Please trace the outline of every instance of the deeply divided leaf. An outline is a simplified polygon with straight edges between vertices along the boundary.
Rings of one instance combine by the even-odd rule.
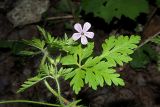
[[[91,44],[84,48],[83,48],[79,45],[69,49],[68,54],[68,55],[63,57],[62,59],[62,63],[63,65],[67,65],[71,67],[74,65],[79,65],[75,69],[66,74],[65,75],[65,79],[69,79],[71,80],[70,85],[73,86],[73,89],[77,95],[78,93],[84,85],[84,84],[88,84],[91,88],[96,90],[98,86],[104,87],[103,86],[106,84],[110,86],[113,84],[117,86],[124,86],[124,82],[123,79],[120,78],[120,74],[116,72],[114,68],[117,64],[122,65],[124,64],[122,63],[127,63],[132,60],[130,56],[129,55],[133,53],[133,52],[140,40],[140,38],[141,37],[132,35],[131,37],[121,35],[121,36],[118,37],[112,36],[105,40],[105,41],[102,46],[103,50],[101,55],[94,57],[92,51],[93,53],[93,45]]]
[[[80,62],[86,58],[87,58],[92,54],[94,45],[93,43],[89,43],[87,47],[83,48],[82,47],[81,45],[80,45],[69,47],[65,49],[68,53],[68,55],[63,57],[62,57],[61,61],[63,65],[75,65],[79,64],[80,66],[80,63],[78,62]]]
[[[71,85],[72,87],[73,85],[73,90],[74,90],[77,95],[78,93],[84,85],[84,81],[83,80],[85,76],[85,71],[84,71],[80,69],[76,69],[75,72],[76,72],[73,78],[70,83]]]
[[[113,36],[106,40],[104,44],[103,42],[102,49],[103,47],[102,57],[104,57],[108,62],[110,64],[113,66],[117,66],[115,65],[118,64],[122,66],[124,62],[127,63],[133,59],[129,56],[129,55],[133,53],[133,49],[134,49],[138,46],[135,44],[139,43],[140,39],[140,38],[141,37],[137,36],[132,35],[130,38],[127,36],[121,36],[123,35],[119,36],[120,37],[116,38]]]
[[[45,78],[40,78],[42,77],[38,75],[34,77],[29,79],[22,84],[21,87],[17,92],[18,93],[22,92],[27,89],[39,82]]]
[[[41,50],[43,50],[44,46],[45,46],[45,42],[42,40],[38,39],[34,39],[32,40],[24,40],[24,44],[25,43],[31,46],[32,46]]]

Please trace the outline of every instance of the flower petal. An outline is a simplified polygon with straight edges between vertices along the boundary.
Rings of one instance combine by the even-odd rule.
[[[81,43],[84,45],[86,45],[88,42],[87,38],[83,35],[81,38]]]
[[[90,29],[91,25],[89,22],[86,22],[83,26],[83,32],[86,32]]]
[[[74,29],[80,33],[82,32],[82,28],[81,24],[77,23],[74,25]]]
[[[94,37],[94,33],[92,32],[85,32],[85,36],[92,39]]]
[[[81,37],[81,33],[75,33],[72,35],[72,39],[76,41],[77,40]]]

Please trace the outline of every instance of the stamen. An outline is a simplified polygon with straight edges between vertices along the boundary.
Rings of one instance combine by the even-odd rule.
[[[82,35],[84,35],[83,31],[81,34]]]

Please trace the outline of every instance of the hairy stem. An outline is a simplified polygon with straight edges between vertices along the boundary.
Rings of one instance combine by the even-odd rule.
[[[25,103],[36,104],[40,105],[51,106],[57,107],[61,106],[57,104],[53,104],[44,102],[33,101],[27,100],[11,100],[7,101],[0,101],[0,104],[4,104],[13,103]]]
[[[59,97],[60,104],[64,106],[64,104],[61,98],[61,94],[60,85],[57,77],[55,80],[57,85],[58,95],[58,99]]]
[[[52,88],[46,80],[44,80],[45,85],[50,92],[57,97],[58,97],[59,101],[62,107],[63,105],[64,107],[64,103],[67,104],[70,102],[68,101],[61,96],[60,87],[59,83],[58,78],[59,77],[55,76],[55,78],[51,78],[56,81],[58,92],[58,93]],[[48,57],[49,57],[48,51],[44,50],[43,54],[44,52],[44,55],[41,61],[41,65],[43,65],[45,62],[47,58]],[[58,70],[57,71],[57,66],[58,65],[54,64],[56,73],[55,75],[57,74]]]
[[[46,59],[48,55],[48,52],[46,50],[42,50],[45,52],[43,52],[44,54],[40,64],[40,66],[45,64]]]
[[[49,85],[49,84],[45,79],[44,81],[45,85],[50,92],[57,97],[60,95]],[[64,103],[67,104],[69,103],[69,101],[61,96],[60,96]]]

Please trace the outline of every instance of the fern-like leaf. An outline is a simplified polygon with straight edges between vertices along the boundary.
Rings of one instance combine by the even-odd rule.
[[[116,66],[116,63],[120,65],[123,65],[123,62],[127,63],[133,59],[130,56],[128,56],[134,52],[133,49],[134,49],[138,46],[135,44],[139,43],[140,39],[140,38],[141,37],[137,36],[132,35],[130,38],[127,36],[122,36],[122,35],[117,38],[117,39],[113,36],[112,35],[109,39],[108,38],[102,46],[103,50],[102,56],[107,59],[108,63],[110,63],[112,66]]]
[[[36,84],[42,80],[46,78],[47,77],[43,77],[43,78],[39,75],[36,76],[31,78],[30,78],[21,85],[21,88],[16,92],[18,93],[22,92],[27,89]]]
[[[123,65],[124,62],[127,63],[131,60],[131,57],[129,55],[133,53],[134,49],[138,46],[135,44],[138,44],[140,40],[140,38],[141,37],[132,35],[130,38],[127,36],[120,36],[117,38],[116,38],[113,36],[106,40],[105,41],[102,46],[103,50],[102,54],[99,56],[94,57],[92,56],[93,50],[93,44],[84,48],[83,48],[80,46],[76,46],[72,48],[69,48],[68,51],[69,55],[63,57],[61,61],[63,65],[65,65],[73,67],[73,65],[79,65],[75,68],[77,69],[72,70],[66,74],[65,75],[65,79],[71,79],[70,85],[73,86],[73,89],[77,95],[78,93],[85,84],[86,84],[90,85],[88,86],[96,90],[99,85],[102,87],[105,84],[111,86],[112,84],[118,86],[124,86],[124,82],[123,79],[120,78],[120,74],[117,73],[114,68],[117,64],[122,65]]]
[[[45,43],[43,40],[38,39],[34,39],[32,40],[24,40],[24,44],[25,42],[26,44],[39,49],[42,50],[44,49]]]
[[[107,62],[101,61],[101,62],[94,66],[90,68],[86,69],[86,71],[85,82],[89,84],[89,86],[96,90],[98,85],[102,86],[100,87],[104,86],[104,82],[105,83],[110,86],[112,85],[112,83],[117,86],[119,85],[122,86],[124,85],[124,81],[121,79],[119,74],[115,72],[115,70],[111,68],[108,68],[107,64],[108,66],[108,63]]]
[[[81,45],[76,46],[68,47],[65,48],[65,51],[68,52],[69,55],[68,55],[64,57],[62,57],[61,62],[63,65],[77,65],[79,63],[78,60],[82,61],[83,60],[87,58],[92,54],[94,45],[93,43],[89,43],[87,47],[83,48],[82,49]]]
[[[51,44],[52,44],[55,39],[49,32],[45,31],[45,29],[39,26],[37,26],[38,30],[40,31],[44,38],[46,43]]]
[[[71,86],[73,86],[73,89],[77,95],[78,93],[84,85],[84,81],[83,80],[85,76],[85,71],[84,71],[80,69],[76,69],[76,70],[72,72],[75,72],[75,75],[71,75],[73,76],[73,78],[70,83]]]

